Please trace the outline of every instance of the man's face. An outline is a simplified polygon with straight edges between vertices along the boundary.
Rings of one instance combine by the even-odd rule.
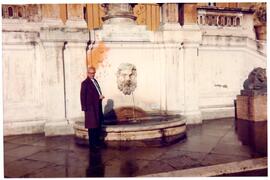
[[[91,79],[93,79],[95,75],[95,73],[96,73],[94,69],[89,69],[88,72],[88,77]]]

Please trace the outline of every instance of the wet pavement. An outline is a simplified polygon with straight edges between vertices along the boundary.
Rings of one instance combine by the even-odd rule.
[[[221,119],[204,121],[202,125],[193,125],[187,127],[187,139],[181,142],[164,147],[117,147],[112,148],[108,147],[89,151],[88,147],[75,144],[74,136],[68,136],[46,137],[42,134],[29,135],[7,136],[4,137],[4,177],[29,177],[33,178],[54,177],[130,177],[170,171],[232,162],[255,158],[263,156],[256,153],[249,147],[244,145],[239,141],[235,132],[234,122],[233,118],[225,118]]]

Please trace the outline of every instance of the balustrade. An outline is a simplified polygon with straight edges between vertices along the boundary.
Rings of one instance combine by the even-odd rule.
[[[197,22],[199,25],[206,26],[228,27],[240,27],[242,24],[242,13],[237,11],[233,11],[229,12],[223,10],[223,11],[219,9],[199,9],[198,12],[197,18]]]
[[[241,26],[241,22],[240,17],[236,16],[224,15],[211,15],[208,14],[204,15],[198,15],[198,23],[199,25],[216,26],[236,27],[237,27]]]

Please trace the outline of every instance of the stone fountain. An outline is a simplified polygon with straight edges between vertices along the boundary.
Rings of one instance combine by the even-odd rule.
[[[186,137],[186,121],[184,117],[179,114],[169,114],[168,112],[158,113],[150,113],[143,110],[142,108],[135,105],[135,100],[134,93],[137,87],[137,76],[139,72],[136,66],[127,60],[119,65],[116,72],[115,72],[117,88],[122,95],[124,99],[128,99],[132,98],[132,105],[123,105],[119,107],[111,109],[105,113],[105,117],[103,127],[104,142],[108,145],[121,145],[134,144],[142,146],[147,145],[160,146],[167,145],[180,140]],[[132,6],[128,4],[106,4],[106,16],[102,18],[104,21],[103,30],[98,34],[103,38],[100,38],[104,41],[109,38],[109,41],[116,41],[122,36],[121,40],[129,39],[127,40],[130,41],[130,37],[137,38],[131,40],[136,41],[143,41],[142,36],[135,36],[132,31],[136,32],[138,34],[144,27],[138,27],[135,22],[136,17],[133,16],[132,10]],[[84,128],[84,122],[76,122],[74,126],[76,142],[79,144],[88,144],[88,136],[87,129]],[[119,23],[122,28],[119,30]]]

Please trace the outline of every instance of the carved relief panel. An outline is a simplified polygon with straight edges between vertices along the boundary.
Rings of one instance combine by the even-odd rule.
[[[157,4],[137,4],[134,8],[133,10],[134,14],[137,18],[136,20],[137,24],[142,25],[146,25],[148,30],[154,31],[158,29],[160,25],[160,6]]]
[[[142,24],[145,25],[146,23],[146,5],[142,4],[139,4],[135,6],[133,10],[134,14],[137,18],[136,21],[138,24]]]

